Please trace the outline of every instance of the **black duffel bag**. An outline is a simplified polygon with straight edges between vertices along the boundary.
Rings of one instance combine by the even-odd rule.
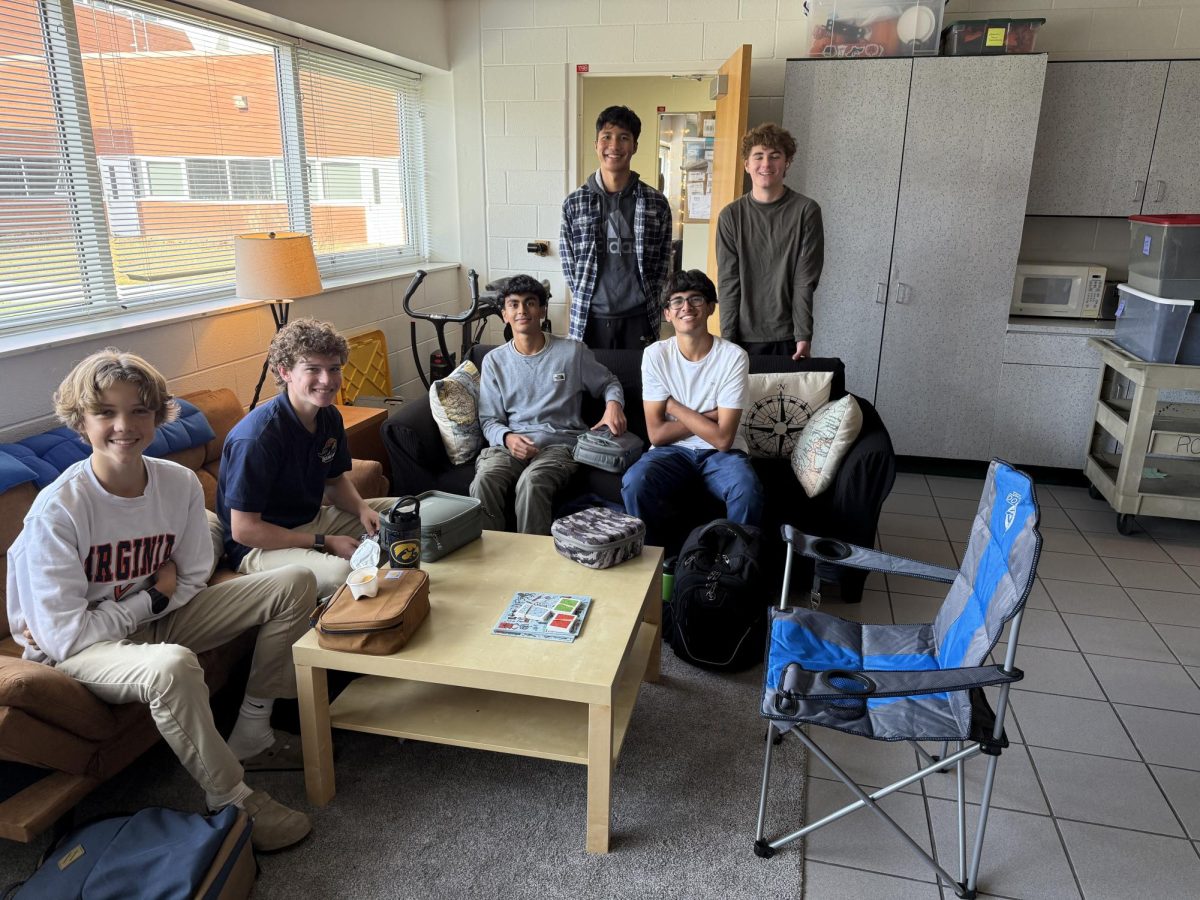
[[[673,592],[664,624],[665,636],[677,656],[693,665],[712,670],[736,671],[752,667],[763,660],[766,631],[766,599],[763,595],[759,564],[761,533],[758,528],[720,519],[692,530],[682,548],[675,568]]]

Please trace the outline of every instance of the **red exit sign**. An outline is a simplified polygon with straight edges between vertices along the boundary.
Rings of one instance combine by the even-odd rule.
[[[576,73],[588,73],[590,69],[589,64],[576,64]]]

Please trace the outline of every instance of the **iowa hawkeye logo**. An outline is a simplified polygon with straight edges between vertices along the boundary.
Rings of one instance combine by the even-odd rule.
[[[409,567],[417,564],[420,559],[420,542],[409,540],[400,540],[390,543],[389,548],[389,556],[398,566]]]

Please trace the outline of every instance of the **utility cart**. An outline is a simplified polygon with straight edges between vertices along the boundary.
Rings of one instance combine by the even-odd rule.
[[[1200,403],[1159,401],[1159,391],[1200,391],[1200,366],[1147,363],[1106,339],[1090,339],[1090,343],[1100,352],[1103,365],[1096,405],[1095,420],[1084,468],[1091,485],[1088,492],[1096,499],[1104,497],[1117,513],[1118,532],[1127,535],[1135,531],[1133,517],[1140,514],[1200,521]]]

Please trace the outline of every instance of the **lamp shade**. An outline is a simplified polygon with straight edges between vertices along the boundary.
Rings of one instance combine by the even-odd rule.
[[[323,288],[309,235],[303,233],[283,232],[241,234],[235,237],[235,270],[237,295],[240,299],[274,301],[297,299],[321,293]]]

